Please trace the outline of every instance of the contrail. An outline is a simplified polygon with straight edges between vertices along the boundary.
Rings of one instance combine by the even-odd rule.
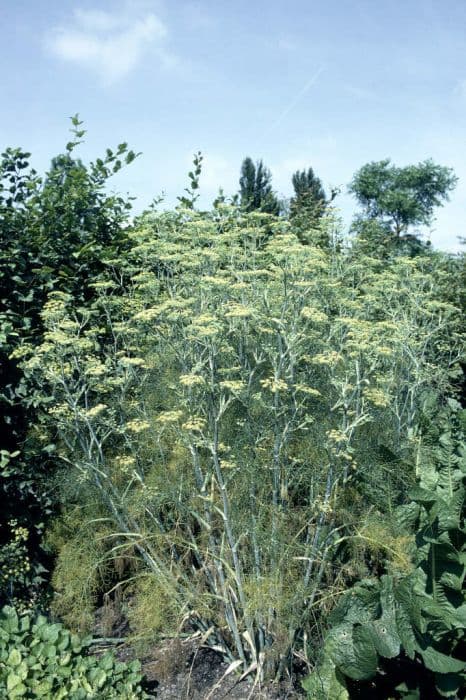
[[[320,66],[316,72],[298,93],[295,97],[266,131],[263,135],[263,139],[267,137],[277,128],[315,83],[323,71],[325,66]]]

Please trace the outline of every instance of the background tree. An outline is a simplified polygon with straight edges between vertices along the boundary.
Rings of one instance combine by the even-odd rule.
[[[280,204],[275,194],[272,189],[271,181],[272,177],[269,169],[265,167],[261,159],[256,166],[250,157],[246,157],[243,161],[241,169],[240,184],[240,202],[242,207],[247,211],[259,210],[265,213],[278,215],[280,211]]]
[[[458,181],[451,168],[435,164],[431,159],[402,168],[391,165],[390,159],[365,164],[355,175],[349,187],[349,192],[353,194],[363,208],[364,216],[380,224],[382,231],[389,235],[398,243],[417,239],[418,232],[410,233],[411,227],[428,226],[432,221],[434,209],[448,200],[448,196]]]
[[[307,170],[297,171],[292,175],[292,182],[294,190],[294,195],[291,200],[290,204],[291,216],[294,216],[304,209],[313,214],[315,218],[320,218],[323,212],[327,202],[326,194],[320,179],[314,173],[313,168]]]
[[[333,189],[328,199],[321,181],[315,174],[312,168],[308,168],[308,170],[296,171],[292,177],[292,182],[294,190],[294,195],[290,201],[290,219],[294,225],[294,229],[300,240],[304,243],[309,242],[309,235],[311,230],[317,228],[320,221],[327,207],[337,195],[337,190]],[[310,236],[314,242],[325,247],[328,246],[328,236],[316,235]]]

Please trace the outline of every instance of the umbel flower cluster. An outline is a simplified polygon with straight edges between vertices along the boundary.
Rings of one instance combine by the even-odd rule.
[[[399,466],[418,449],[418,416],[450,387],[460,353],[458,310],[441,296],[442,270],[434,255],[372,257],[347,245],[338,236],[338,222],[329,209],[319,222],[319,235],[301,242],[287,219],[220,204],[209,214],[187,209],[143,216],[129,233],[131,248],[125,260],[109,260],[91,305],[81,307],[70,295],[53,292],[43,310],[44,340],[38,348],[23,346],[16,352],[28,377],[39,388],[48,387],[41,439],[48,442],[52,433],[62,469],[63,491],[71,506],[62,521],[73,535],[58,541],[55,609],[71,624],[87,625],[102,582],[120,572],[118,586],[131,596],[131,621],[142,639],[187,624],[201,632],[205,642],[261,679],[283,674],[319,630],[319,621],[350,579],[367,566],[364,547],[355,558],[347,554],[350,544],[374,513],[383,525],[373,548],[393,570],[406,564],[406,536],[392,531],[387,512],[416,474]]]

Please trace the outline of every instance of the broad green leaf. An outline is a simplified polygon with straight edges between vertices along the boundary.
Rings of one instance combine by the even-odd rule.
[[[103,669],[99,668],[94,679],[95,682],[98,688],[102,688],[105,683],[107,679],[107,675]]]
[[[307,691],[309,700],[349,700],[349,696],[345,682],[340,673],[338,672],[330,658],[327,657],[302,683],[302,687]]]
[[[393,614],[392,616],[385,616],[368,624],[368,628],[375,648],[381,657],[390,658],[394,658],[400,653],[400,639],[398,635],[395,617]]]
[[[41,681],[34,683],[34,693],[39,697],[45,697],[43,698],[51,697],[51,693],[53,685],[53,681],[49,679],[45,679]]]
[[[15,667],[20,665],[22,657],[20,651],[17,649],[13,649],[10,653],[7,662],[9,666]]]
[[[417,642],[413,627],[413,623],[408,611],[399,605],[397,605],[395,612],[396,624],[397,632],[404,651],[409,658],[414,659],[415,653],[417,649]]]
[[[363,625],[355,625],[353,629],[353,645],[355,658],[360,680],[368,679],[374,676],[376,672],[378,663],[378,656],[372,638],[370,627],[367,623]]]
[[[7,677],[7,690],[10,694],[17,689],[17,695],[21,695],[23,693],[22,688],[26,689],[22,682],[22,680],[20,676],[13,672],[10,672]]]
[[[368,677],[367,674],[372,672],[373,662],[373,657],[369,648],[360,638],[364,638],[364,634],[358,636],[359,651],[361,652],[361,660],[357,655],[353,639],[354,626],[350,623],[344,623],[329,632],[326,643],[326,648],[331,659],[336,666],[346,675],[354,680],[358,680]]]
[[[437,651],[431,647],[427,647],[419,652],[427,668],[436,673],[442,674],[464,672],[465,670],[465,664],[464,662]]]

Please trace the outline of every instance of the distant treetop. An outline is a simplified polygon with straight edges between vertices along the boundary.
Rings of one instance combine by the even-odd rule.
[[[355,175],[349,187],[349,192],[353,194],[363,208],[365,215],[387,226],[397,239],[409,233],[409,227],[431,224],[434,209],[449,200],[449,194],[454,188],[458,180],[451,168],[438,165],[431,160],[427,160],[415,165],[400,167],[393,166],[389,158],[364,165]]]
[[[271,214],[278,215],[280,212],[280,204],[272,188],[271,182],[272,177],[269,169],[265,167],[261,159],[255,165],[250,157],[246,157],[243,161],[241,168],[240,185],[240,204],[248,211],[259,210]]]

